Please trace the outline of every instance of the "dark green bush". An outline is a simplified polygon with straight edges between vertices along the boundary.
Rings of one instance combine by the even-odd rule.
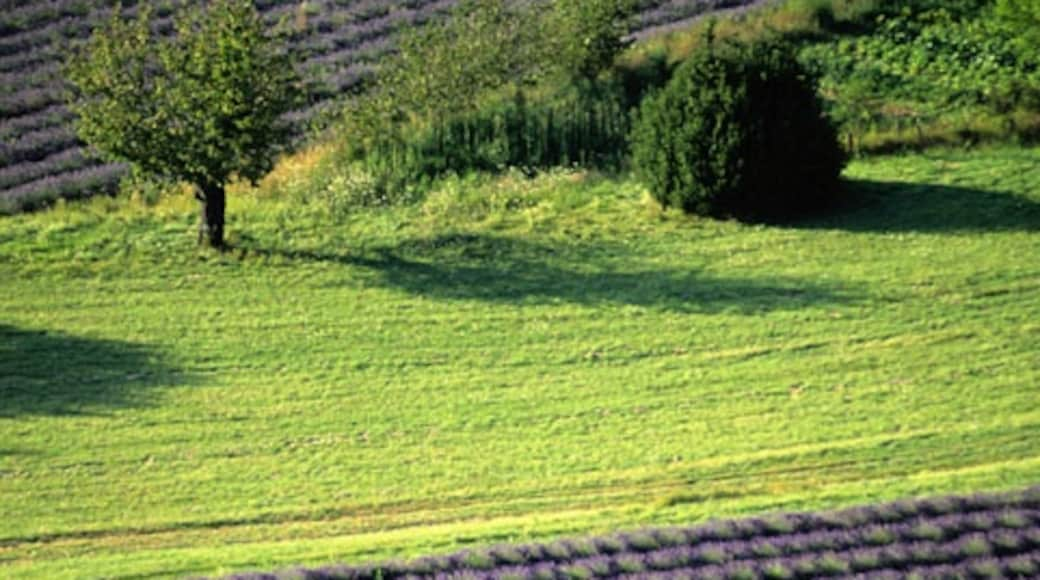
[[[815,88],[815,79],[799,65],[792,47],[775,39],[750,44],[717,46],[709,38],[708,49],[699,52],[683,63],[665,89],[645,100],[633,136],[633,160],[637,170],[659,203],[703,215],[749,219],[773,219],[797,216],[826,204],[838,190],[838,179],[847,157],[839,145],[835,128],[824,115]]]

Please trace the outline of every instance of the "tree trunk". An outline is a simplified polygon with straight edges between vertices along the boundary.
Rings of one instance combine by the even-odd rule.
[[[199,245],[205,245],[217,249],[224,249],[224,231],[226,198],[224,186],[201,186],[201,193],[198,197],[201,205],[198,240]]]

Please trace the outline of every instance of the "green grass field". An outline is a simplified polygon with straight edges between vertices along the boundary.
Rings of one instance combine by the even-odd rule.
[[[849,202],[827,217],[777,227],[690,218],[657,209],[633,180],[575,173],[446,184],[418,206],[332,215],[321,198],[302,205],[270,193],[233,195],[229,209],[232,251],[222,256],[193,247],[194,207],[179,197],[148,208],[140,202],[99,200],[0,221],[0,576],[41,578],[175,576],[360,561],[452,550],[462,545],[549,538],[784,509],[825,508],[923,494],[1009,489],[1040,480],[1040,151],[1005,147],[968,153],[941,152],[854,162],[848,170]]]

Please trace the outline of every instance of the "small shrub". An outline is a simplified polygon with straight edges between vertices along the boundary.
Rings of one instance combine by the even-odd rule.
[[[838,141],[836,129],[825,116],[815,88],[815,79],[798,63],[791,45],[771,40],[743,45],[710,46],[681,65],[665,89],[645,100],[633,136],[633,163],[654,197],[665,207],[673,206],[699,215],[761,219],[796,216],[824,205],[834,196],[846,157]]]
[[[765,533],[769,535],[781,535],[791,533],[795,528],[795,523],[789,518],[781,516],[777,516],[764,519],[762,524]]]
[[[487,570],[492,569],[495,565],[495,558],[491,555],[485,552],[474,551],[465,555],[463,562],[467,567],[480,570]]]
[[[1028,519],[1020,513],[1010,511],[1001,514],[997,519],[1000,525],[1007,528],[1019,529],[1024,528],[1029,525]]]
[[[848,574],[850,570],[849,564],[833,554],[826,554],[816,561],[816,573],[823,576],[836,576]]]
[[[994,561],[974,562],[967,567],[971,578],[988,579],[995,579],[1004,577],[1000,565]]]
[[[628,545],[633,551],[642,552],[647,552],[659,549],[660,545],[657,539],[653,535],[648,532],[638,532],[631,535],[628,539]]]
[[[694,555],[693,560],[702,564],[720,564],[726,561],[727,557],[726,553],[721,548],[715,547],[707,547],[700,550]]]
[[[588,567],[579,565],[568,565],[562,567],[561,571],[565,577],[571,580],[587,580],[593,577],[594,573]]]
[[[611,569],[609,559],[602,557],[594,560],[588,563],[588,568],[597,576],[608,576]]]
[[[895,540],[895,535],[889,530],[885,528],[877,527],[868,531],[864,536],[864,540],[867,544],[876,546],[892,544]]]
[[[933,541],[938,541],[942,539],[944,535],[943,529],[933,524],[927,523],[920,523],[912,528],[910,532],[910,536],[915,539]]]
[[[684,545],[688,542],[687,537],[681,529],[664,529],[658,531],[655,535],[661,546],[666,547],[674,547]]]
[[[576,558],[585,558],[598,555],[598,551],[595,544],[589,539],[574,540],[570,544],[573,556]]]
[[[757,557],[763,558],[780,556],[781,552],[780,549],[775,545],[768,542],[757,542],[752,544],[751,549],[752,553]]]
[[[786,580],[791,578],[794,576],[793,572],[781,564],[779,563],[774,563],[766,566],[763,570],[763,577],[772,580]]]
[[[992,551],[991,545],[989,543],[984,537],[974,537],[965,541],[962,545],[960,551],[963,556],[967,558],[977,557],[989,555]]]
[[[496,560],[501,565],[516,565],[524,563],[526,560],[525,556],[517,548],[510,546],[501,546],[492,550],[492,553]]]
[[[642,559],[637,556],[631,555],[625,555],[618,558],[617,563],[619,570],[625,573],[634,574],[644,571],[646,567]]]
[[[850,564],[853,570],[858,572],[870,570],[880,567],[881,561],[879,555],[873,552],[865,551],[860,551],[852,554],[852,556]]]
[[[1037,574],[1037,565],[1027,558],[1020,558],[1010,561],[1007,565],[1008,571],[1012,574],[1019,577],[1031,577]]]
[[[993,517],[987,514],[973,514],[963,521],[963,527],[968,530],[981,531],[987,531],[993,528],[996,522]]]
[[[945,515],[956,512],[957,506],[955,502],[949,498],[936,498],[922,502],[922,511],[931,516],[936,516]]]
[[[757,576],[754,570],[746,565],[740,565],[729,571],[726,576],[727,580],[754,580]]]
[[[647,560],[649,567],[655,570],[671,570],[685,565],[688,560],[684,553],[673,551],[666,551],[650,554]]]
[[[563,542],[555,542],[547,545],[544,548],[545,553],[551,558],[558,561],[565,561],[571,558],[572,556],[571,552],[567,545]]]
[[[817,574],[817,567],[814,561],[810,558],[804,558],[795,562],[794,567],[795,574],[800,577],[811,577]]]
[[[707,536],[706,537],[717,540],[727,540],[736,538],[738,535],[737,530],[732,522],[724,521],[718,521],[710,524],[706,531]]]
[[[622,551],[624,548],[624,544],[618,539],[614,537],[604,537],[593,540],[600,553],[607,554],[615,554]]]
[[[1012,554],[1020,551],[1023,543],[1022,539],[1013,533],[1004,531],[1006,532],[999,532],[989,537],[992,545],[997,552],[1001,554]]]
[[[934,545],[924,543],[915,545],[910,548],[910,553],[912,561],[920,565],[936,564],[942,562],[945,558],[945,554]]]

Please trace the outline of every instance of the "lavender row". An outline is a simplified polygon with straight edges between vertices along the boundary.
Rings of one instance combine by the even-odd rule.
[[[79,142],[76,136],[68,126],[55,126],[24,134],[13,143],[0,143],[0,167],[27,161],[39,161],[70,148],[77,146]]]
[[[55,0],[31,1],[22,2],[0,14],[0,35],[11,36],[30,31],[48,28],[53,22],[88,17],[98,4],[89,0]],[[161,17],[170,16],[178,6],[185,4],[187,0],[175,0],[153,4],[156,15]],[[283,0],[256,1],[257,8],[263,12],[273,8],[284,7],[288,3]],[[123,0],[122,4],[132,16],[135,12],[140,2]]]
[[[1035,531],[1009,530],[986,534],[974,533],[943,543],[921,541],[882,547],[851,546],[845,549],[808,551],[788,554],[783,553],[767,540],[742,546],[732,543],[710,543],[694,547],[676,547],[647,553],[627,552],[595,556],[569,561],[548,561],[500,567],[481,566],[481,554],[473,553],[462,560],[470,569],[461,567],[440,571],[430,568],[411,574],[430,576],[439,580],[454,580],[462,577],[484,579],[507,577],[529,579],[546,575],[541,571],[552,570],[564,577],[614,577],[647,573],[696,572],[724,567],[764,571],[770,568],[783,568],[801,575],[830,572],[826,575],[909,568],[914,566],[955,565],[978,558],[1010,557],[1033,553],[1040,549],[1040,534]]]
[[[74,117],[63,104],[48,107],[26,115],[0,120],[0,142],[12,143],[24,134],[56,126],[69,124]]]
[[[945,544],[917,543],[889,547],[816,552],[787,556],[765,554],[756,558],[744,558],[719,546],[708,545],[698,548],[675,548],[648,554],[635,552],[592,556],[576,560],[546,561],[495,567],[487,557],[478,552],[461,553],[449,559],[425,559],[414,562],[406,568],[392,564],[366,568],[330,567],[289,571],[284,574],[246,574],[231,577],[241,580],[275,580],[282,577],[304,578],[316,580],[351,580],[361,578],[457,580],[487,580],[508,578],[518,580],[564,580],[602,578],[645,579],[690,578],[808,578],[833,576],[888,577],[893,574],[905,577],[912,572],[927,574],[953,574],[945,577],[963,577],[984,562],[988,567],[997,566],[998,577],[1033,577],[1040,564],[1040,540],[1009,534],[988,538],[980,533]]]
[[[928,566],[959,565],[980,559],[1028,556],[1040,550],[1040,487],[1017,493],[950,497],[919,501],[906,501],[818,514],[804,513],[773,517],[716,522],[692,528],[667,528],[579,540],[567,540],[541,545],[498,546],[485,550],[469,550],[448,556],[423,558],[409,562],[352,568],[344,566],[291,572],[307,578],[342,578],[353,580],[408,577],[465,578],[586,578],[630,574],[689,573],[739,567],[756,572],[752,577],[789,577],[827,572],[844,574]],[[270,574],[238,576],[238,578],[278,578]]]
[[[439,14],[445,13],[455,4],[457,0],[427,0],[416,8],[395,10],[381,17],[360,21],[351,21],[335,25],[327,19],[308,17],[302,24],[307,33],[298,43],[298,48],[306,54],[315,56],[338,50],[356,48],[371,40],[384,38],[401,28],[422,23]]]
[[[79,169],[91,164],[91,160],[87,158],[81,148],[75,147],[44,158],[38,161],[33,161],[0,167],[0,190],[5,190],[46,177]]]
[[[46,22],[71,17],[82,17],[88,15],[91,9],[91,3],[86,0],[75,0],[28,2],[4,11],[0,16],[0,35],[8,35],[35,28]]]
[[[861,570],[912,563],[923,564],[958,561],[999,552],[1006,555],[1040,548],[1040,529],[1016,527],[991,530],[987,532],[952,530],[940,535],[920,534],[916,526],[904,525],[902,530],[897,528],[848,531],[827,531],[775,536],[761,536],[739,539],[713,539],[685,544],[675,530],[665,531],[664,536],[670,536],[672,543],[666,544],[650,532],[581,542],[559,542],[543,546],[498,547],[487,551],[471,551],[447,560],[430,560],[414,562],[407,573],[434,574],[447,579],[472,574],[485,575],[489,569],[493,574],[529,578],[532,569],[550,567],[591,571],[593,576],[611,576],[619,574],[729,564],[740,562],[747,564],[780,558],[799,559],[822,553],[841,556]]]
[[[55,82],[55,78],[61,75],[61,64],[55,61],[43,64],[28,71],[4,72],[0,74],[0,95],[8,95],[27,88],[38,87]]]
[[[643,39],[688,27],[693,22],[707,14],[720,13],[732,14],[742,12],[761,5],[780,2],[784,0],[703,0],[699,2],[695,0],[674,0],[667,5],[663,5],[654,10],[641,15],[632,35],[635,40]]]
[[[114,192],[117,188],[120,180],[127,171],[127,166],[120,164],[105,164],[50,176],[23,184],[17,187],[0,192],[0,210],[6,213],[28,209],[45,205],[59,198],[66,198],[70,199]]]
[[[891,580],[911,578],[943,580],[974,578],[1035,578],[1040,566],[1040,557],[1034,554],[1002,558],[981,558],[962,562],[955,565],[944,564],[927,566],[912,566],[855,573],[842,561],[825,557],[817,560],[805,559],[797,561],[774,561],[750,566],[738,563],[729,565],[707,567],[696,570],[677,570],[666,572],[649,572],[620,575],[619,580],[742,580],[838,577],[860,580]],[[574,576],[555,577],[573,580]]]
[[[748,0],[672,0],[658,4],[654,9],[641,11],[637,18],[636,29],[640,29],[654,27],[679,20],[683,20],[710,12],[746,4]]]

